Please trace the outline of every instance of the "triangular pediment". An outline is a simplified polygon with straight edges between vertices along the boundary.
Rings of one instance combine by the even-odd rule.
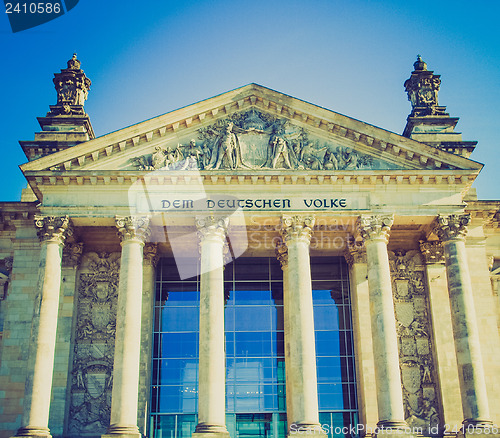
[[[99,171],[134,172],[160,169],[241,172],[293,170],[332,172],[443,170],[447,169],[479,171],[482,165],[471,160],[454,155],[396,134],[254,84],[246,86],[92,140],[25,164],[20,168],[28,176],[40,171],[75,172]]]

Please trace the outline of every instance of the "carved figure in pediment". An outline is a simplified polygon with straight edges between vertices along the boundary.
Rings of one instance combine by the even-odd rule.
[[[215,143],[212,152],[211,162],[207,168],[212,169],[234,169],[244,167],[241,156],[241,150],[238,138],[236,134],[238,130],[235,126],[233,122],[229,121],[226,125],[224,129]]]
[[[167,148],[165,151],[165,163],[164,167],[168,169],[175,169],[175,165],[183,159],[183,154],[181,150],[181,145],[178,145],[175,149]]]
[[[321,160],[320,161],[321,153],[327,148],[316,149],[312,143],[307,143],[302,149],[300,153],[299,159],[306,169],[316,170],[320,170],[323,168]]]
[[[166,162],[166,153],[160,146],[156,146],[153,154],[152,155],[152,165],[154,170],[159,169],[164,167]]]
[[[326,170],[338,170],[339,168],[339,164],[338,160],[335,155],[330,148],[327,148],[323,159],[323,168]]]
[[[281,167],[291,169],[296,167],[296,160],[294,152],[289,146],[288,142],[284,136],[284,128],[282,124],[273,125],[273,130],[270,136],[267,160],[263,167],[274,168]]]
[[[204,157],[204,152],[200,146],[196,145],[196,140],[192,139],[186,148],[186,156],[187,154],[186,163],[186,169],[190,170],[194,170],[198,169],[202,170],[204,167],[204,162],[203,155]]]

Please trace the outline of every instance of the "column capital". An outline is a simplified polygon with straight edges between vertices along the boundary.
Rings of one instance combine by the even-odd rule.
[[[37,215],[34,219],[34,223],[37,230],[37,234],[41,242],[53,242],[62,246],[67,236],[71,236],[73,232],[69,216],[41,216]]]
[[[367,241],[382,240],[387,244],[389,239],[389,233],[394,221],[394,214],[390,215],[362,215],[357,219],[356,226],[356,231],[358,236]]]
[[[148,239],[151,233],[150,220],[148,216],[115,216],[115,224],[118,230],[118,234],[122,243],[122,244],[128,240],[135,239],[139,240],[143,243]]]
[[[158,244],[156,243],[146,243],[143,250],[144,257],[143,261],[144,265],[146,265],[156,267],[157,264],[159,259],[159,255],[157,253]]]
[[[452,214],[448,215],[438,215],[435,221],[433,232],[438,236],[441,241],[446,242],[452,240],[464,240],[467,233],[467,227],[469,224],[471,219],[470,214]]]
[[[420,251],[423,257],[425,264],[437,264],[444,263],[444,248],[441,241],[420,241]]]
[[[276,244],[275,249],[275,253],[278,260],[283,271],[287,266],[288,264],[288,249],[285,243],[280,239]]]
[[[315,217],[312,215],[305,216],[301,215],[283,215],[280,224],[280,233],[285,244],[292,239],[305,240],[308,244],[310,241],[315,221]]]
[[[202,243],[207,239],[220,239],[221,243],[225,242],[227,231],[229,224],[229,218],[224,216],[215,216],[211,215],[209,216],[198,217],[195,219],[195,223],[200,241]]]
[[[63,252],[62,265],[68,267],[75,267],[79,264],[81,257],[83,253],[83,243],[79,242],[80,243],[73,243],[65,245]]]
[[[357,243],[352,243],[354,244],[349,244],[344,252],[344,256],[347,263],[350,268],[355,264],[360,263],[367,263],[367,258],[365,245]]]

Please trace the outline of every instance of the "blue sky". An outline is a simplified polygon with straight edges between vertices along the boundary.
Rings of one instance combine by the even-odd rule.
[[[12,33],[5,13],[0,19],[0,45],[2,52],[1,82],[3,86],[1,112],[2,131],[0,171],[3,176],[2,201],[17,201],[25,184],[18,165],[27,161],[17,141],[33,139],[39,127],[36,117],[45,115],[50,104],[55,104],[56,95],[52,82],[53,73],[66,66],[66,62],[75,51],[92,85],[86,107],[97,136],[110,132],[253,82],[397,133],[402,133],[410,107],[403,85],[410,73],[417,54],[421,54],[430,69],[441,75],[442,82],[439,100],[452,116],[461,117],[457,128],[466,140],[478,140],[478,146],[471,158],[486,165],[475,183],[480,199],[499,199],[498,186],[499,150],[496,130],[500,114],[500,28],[498,24],[500,1],[370,1],[366,0],[238,1],[116,1],[80,0],[77,6],[62,17],[27,31]]]

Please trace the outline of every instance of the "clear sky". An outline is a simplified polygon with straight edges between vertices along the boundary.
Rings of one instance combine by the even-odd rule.
[[[500,118],[500,0],[411,1],[327,0],[180,1],[80,0],[77,6],[63,16],[30,30],[12,33],[5,13],[0,19],[1,77],[1,149],[2,201],[18,201],[25,182],[17,166],[27,161],[17,141],[32,140],[39,127],[36,117],[45,115],[49,105],[57,103],[52,74],[66,67],[66,61],[76,52],[92,85],[85,108],[91,119],[95,132],[99,136],[253,82],[397,133],[402,133],[410,107],[403,85],[410,74],[417,54],[421,54],[430,69],[441,75],[442,83],[438,102],[446,107],[451,116],[461,117],[457,128],[466,140],[478,140],[478,145],[471,158],[486,165],[475,183],[480,199],[499,199],[500,165],[497,129]]]

